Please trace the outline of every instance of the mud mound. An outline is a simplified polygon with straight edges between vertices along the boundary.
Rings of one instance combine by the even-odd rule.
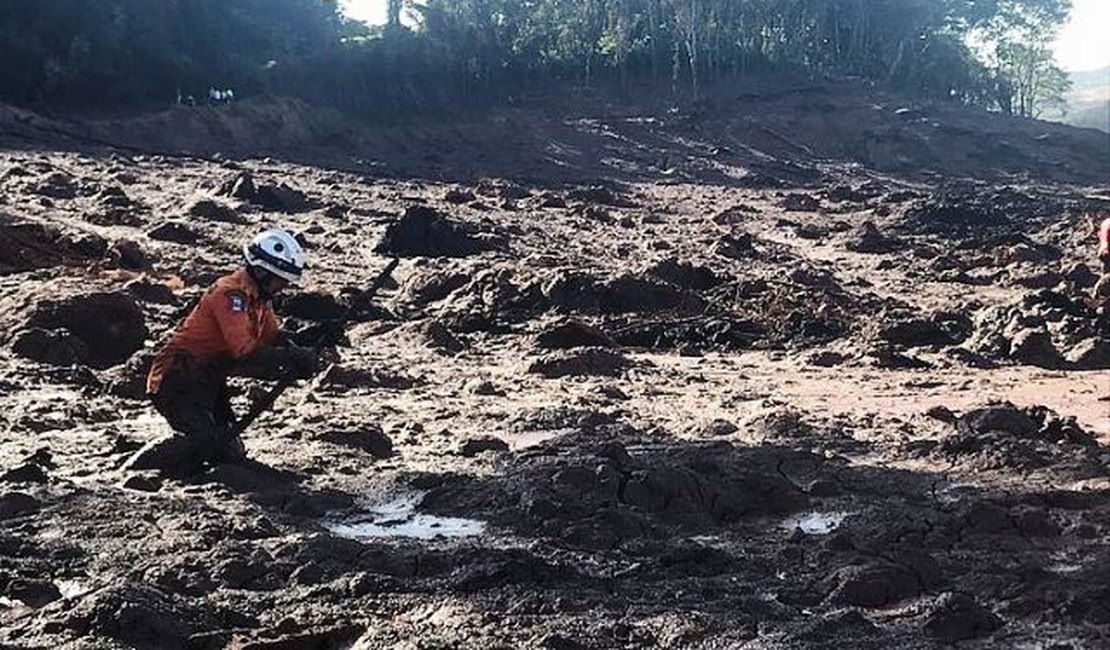
[[[535,336],[535,345],[540,348],[547,349],[566,349],[580,347],[613,347],[613,341],[600,329],[574,319],[570,319],[550,324]]]
[[[388,226],[375,251],[382,254],[403,257],[464,257],[499,248],[493,242],[476,237],[469,228],[452,221],[434,209],[424,205],[410,205],[399,220]]]
[[[0,276],[26,271],[82,262],[101,258],[107,250],[107,243],[98,237],[90,236],[77,240],[68,237],[55,230],[39,224],[21,221],[0,213]]]
[[[1063,418],[1046,407],[1019,408],[1009,403],[1002,403],[967,412],[957,420],[957,431],[940,443],[938,453],[956,461],[965,467],[977,469],[1006,469],[1029,470],[1050,466],[1069,466],[1088,475],[1106,475],[1110,470],[1101,459],[1108,452],[1072,419]]]
[[[689,533],[709,531],[750,517],[793,512],[806,506],[808,497],[776,470],[782,462],[810,457],[803,453],[739,448],[724,443],[693,448],[641,439],[591,444],[582,448],[567,441],[547,446],[546,452],[515,459],[505,476],[482,482],[439,488],[425,497],[425,506],[442,512],[475,511],[487,514],[491,520],[527,535],[553,537],[572,547],[611,548],[629,540],[656,537],[673,528]],[[588,435],[603,438],[607,435],[600,429]]]
[[[586,273],[570,273],[559,276],[544,287],[545,297],[552,306],[562,311],[590,314],[618,314],[631,312],[690,311],[699,311],[704,305],[701,299],[695,294],[649,276],[625,274],[612,279],[602,280]]]
[[[964,345],[976,353],[993,360],[1005,360],[1052,369],[1066,368],[1087,370],[1110,368],[1110,352],[1107,348],[1099,317],[1082,297],[1051,290],[1043,290],[1029,293],[1009,303],[981,309],[972,316],[972,333]]]
[[[460,287],[451,293],[438,309],[440,319],[452,329],[464,333],[482,330],[491,332],[506,331],[510,324],[530,320],[550,307],[539,284],[522,278],[510,267],[501,267],[478,272]]]
[[[551,379],[578,376],[618,376],[626,370],[634,365],[629,359],[617,352],[601,348],[585,348],[583,349],[546,355],[531,363],[526,371]]]
[[[1036,195],[1007,187],[995,190],[985,186],[981,188],[948,188],[935,197],[916,202],[905,213],[903,229],[953,237],[981,237],[992,234],[1006,234],[1013,231],[1014,223],[1031,224],[1060,216],[1065,210],[1065,205],[1056,198]]]
[[[48,299],[35,302],[14,321],[18,331],[12,344],[17,354],[34,360],[57,365],[68,365],[75,362],[101,369],[126,361],[133,353],[143,347],[148,335],[143,312],[133,298],[125,293],[94,293],[55,300]]]

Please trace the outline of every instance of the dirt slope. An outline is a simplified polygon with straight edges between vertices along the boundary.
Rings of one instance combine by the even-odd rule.
[[[820,88],[673,113],[616,106],[571,120],[522,109],[499,123],[356,129],[342,148],[309,129],[263,150],[250,107],[217,118],[244,136],[205,137],[206,113],[181,117],[182,141],[171,116],[79,126],[83,134],[156,150],[224,151],[218,160],[112,151],[41,129],[46,119],[25,114],[4,122],[0,177],[0,643],[6,647],[187,648],[691,648],[942,647],[970,639],[974,647],[1099,647],[1110,632],[1110,379],[1110,333],[1085,300],[1096,278],[1086,210],[1110,207],[1110,152],[1095,132],[899,102],[877,95]],[[239,242],[269,223],[300,233],[312,254],[308,285],[278,305],[292,331],[305,333],[395,254],[402,258],[394,286],[361,315],[323,377],[294,389],[244,437],[253,464],[220,466],[184,483],[120,470],[129,453],[167,430],[139,393],[143,361],[207,283],[236,264]],[[265,382],[237,379],[241,409]]]

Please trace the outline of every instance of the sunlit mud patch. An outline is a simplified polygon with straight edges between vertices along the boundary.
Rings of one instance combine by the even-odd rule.
[[[352,539],[368,539],[397,537],[427,540],[439,538],[455,538],[475,536],[485,532],[486,522],[473,519],[432,515],[416,512],[426,493],[420,492],[403,495],[395,499],[325,523],[325,528],[336,535]]]
[[[803,534],[819,536],[829,534],[838,528],[844,520],[852,513],[848,512],[820,512],[814,511],[797,514],[786,519],[781,526],[788,531],[800,530]]]
[[[62,598],[67,599],[77,598],[89,593],[94,589],[88,582],[77,579],[59,579],[54,582]]]

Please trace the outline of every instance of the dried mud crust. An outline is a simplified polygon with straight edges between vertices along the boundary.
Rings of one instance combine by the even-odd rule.
[[[957,183],[904,169],[905,151],[956,176],[966,171],[965,141],[947,126],[925,129],[890,108],[847,112],[868,129],[865,113],[905,128],[850,140],[882,173],[813,156],[845,147],[803,113],[795,135],[817,134],[808,154],[748,120],[692,121],[688,115],[533,123],[493,139],[487,125],[363,132],[382,163],[352,172],[259,157],[220,161],[27,147],[0,153],[5,218],[0,224],[0,455],[0,644],[13,647],[270,648],[482,647],[621,648],[817,647],[932,648],[967,641],[992,649],[1060,643],[1096,648],[1110,632],[1107,553],[1110,483],[1105,392],[1098,370],[1110,367],[1105,324],[1084,300],[1097,280],[1084,210],[1106,205],[1103,188],[1069,185],[1095,149],[1076,146],[1062,167],[1045,164],[1062,150],[1030,131],[984,177],[1024,160],[1058,182]],[[236,265],[242,240],[273,223],[291,228],[310,251],[309,280],[277,305],[297,340],[310,343],[393,254],[404,259],[374,306],[361,305],[318,382],[294,388],[244,436],[251,464],[216,466],[188,482],[120,470],[132,452],[166,430],[141,393],[149,355],[208,283]],[[343,537],[338,530],[398,498],[416,500],[418,514],[481,521],[484,533],[462,538]],[[133,126],[130,136],[202,139],[208,121],[229,126],[236,147],[268,130],[235,113],[191,114],[178,131],[157,117]],[[236,379],[234,405],[241,410],[267,381]],[[773,108],[803,106],[803,92],[764,103]]]

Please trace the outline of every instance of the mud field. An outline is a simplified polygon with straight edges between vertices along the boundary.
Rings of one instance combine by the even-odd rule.
[[[1066,648],[1104,648],[1110,633],[1110,331],[1084,299],[1098,278],[1085,211],[1110,207],[1110,159],[1104,134],[1016,121],[1011,142],[991,141],[1029,169],[969,168],[977,134],[952,117],[931,141],[928,165],[907,159],[935,116],[887,104],[889,122],[848,138],[845,124],[823,131],[799,114],[795,130],[693,114],[566,120],[549,132],[501,127],[513,156],[497,154],[495,123],[443,147],[444,131],[366,133],[346,165],[294,163],[279,155],[179,157],[91,147],[8,123],[0,169],[0,643],[10,648],[583,648]],[[299,233],[311,253],[309,282],[278,304],[289,328],[306,340],[394,255],[402,262],[375,306],[364,308],[322,375],[293,389],[244,436],[251,463],[219,466],[188,482],[121,470],[130,453],[167,429],[140,393],[149,354],[209,282],[235,266],[240,242],[270,223]],[[243,378],[235,382],[241,411],[268,383]],[[790,142],[808,129],[842,135],[838,142]],[[511,174],[513,159],[531,160],[526,173]],[[1060,151],[1067,137],[1088,147]]]

